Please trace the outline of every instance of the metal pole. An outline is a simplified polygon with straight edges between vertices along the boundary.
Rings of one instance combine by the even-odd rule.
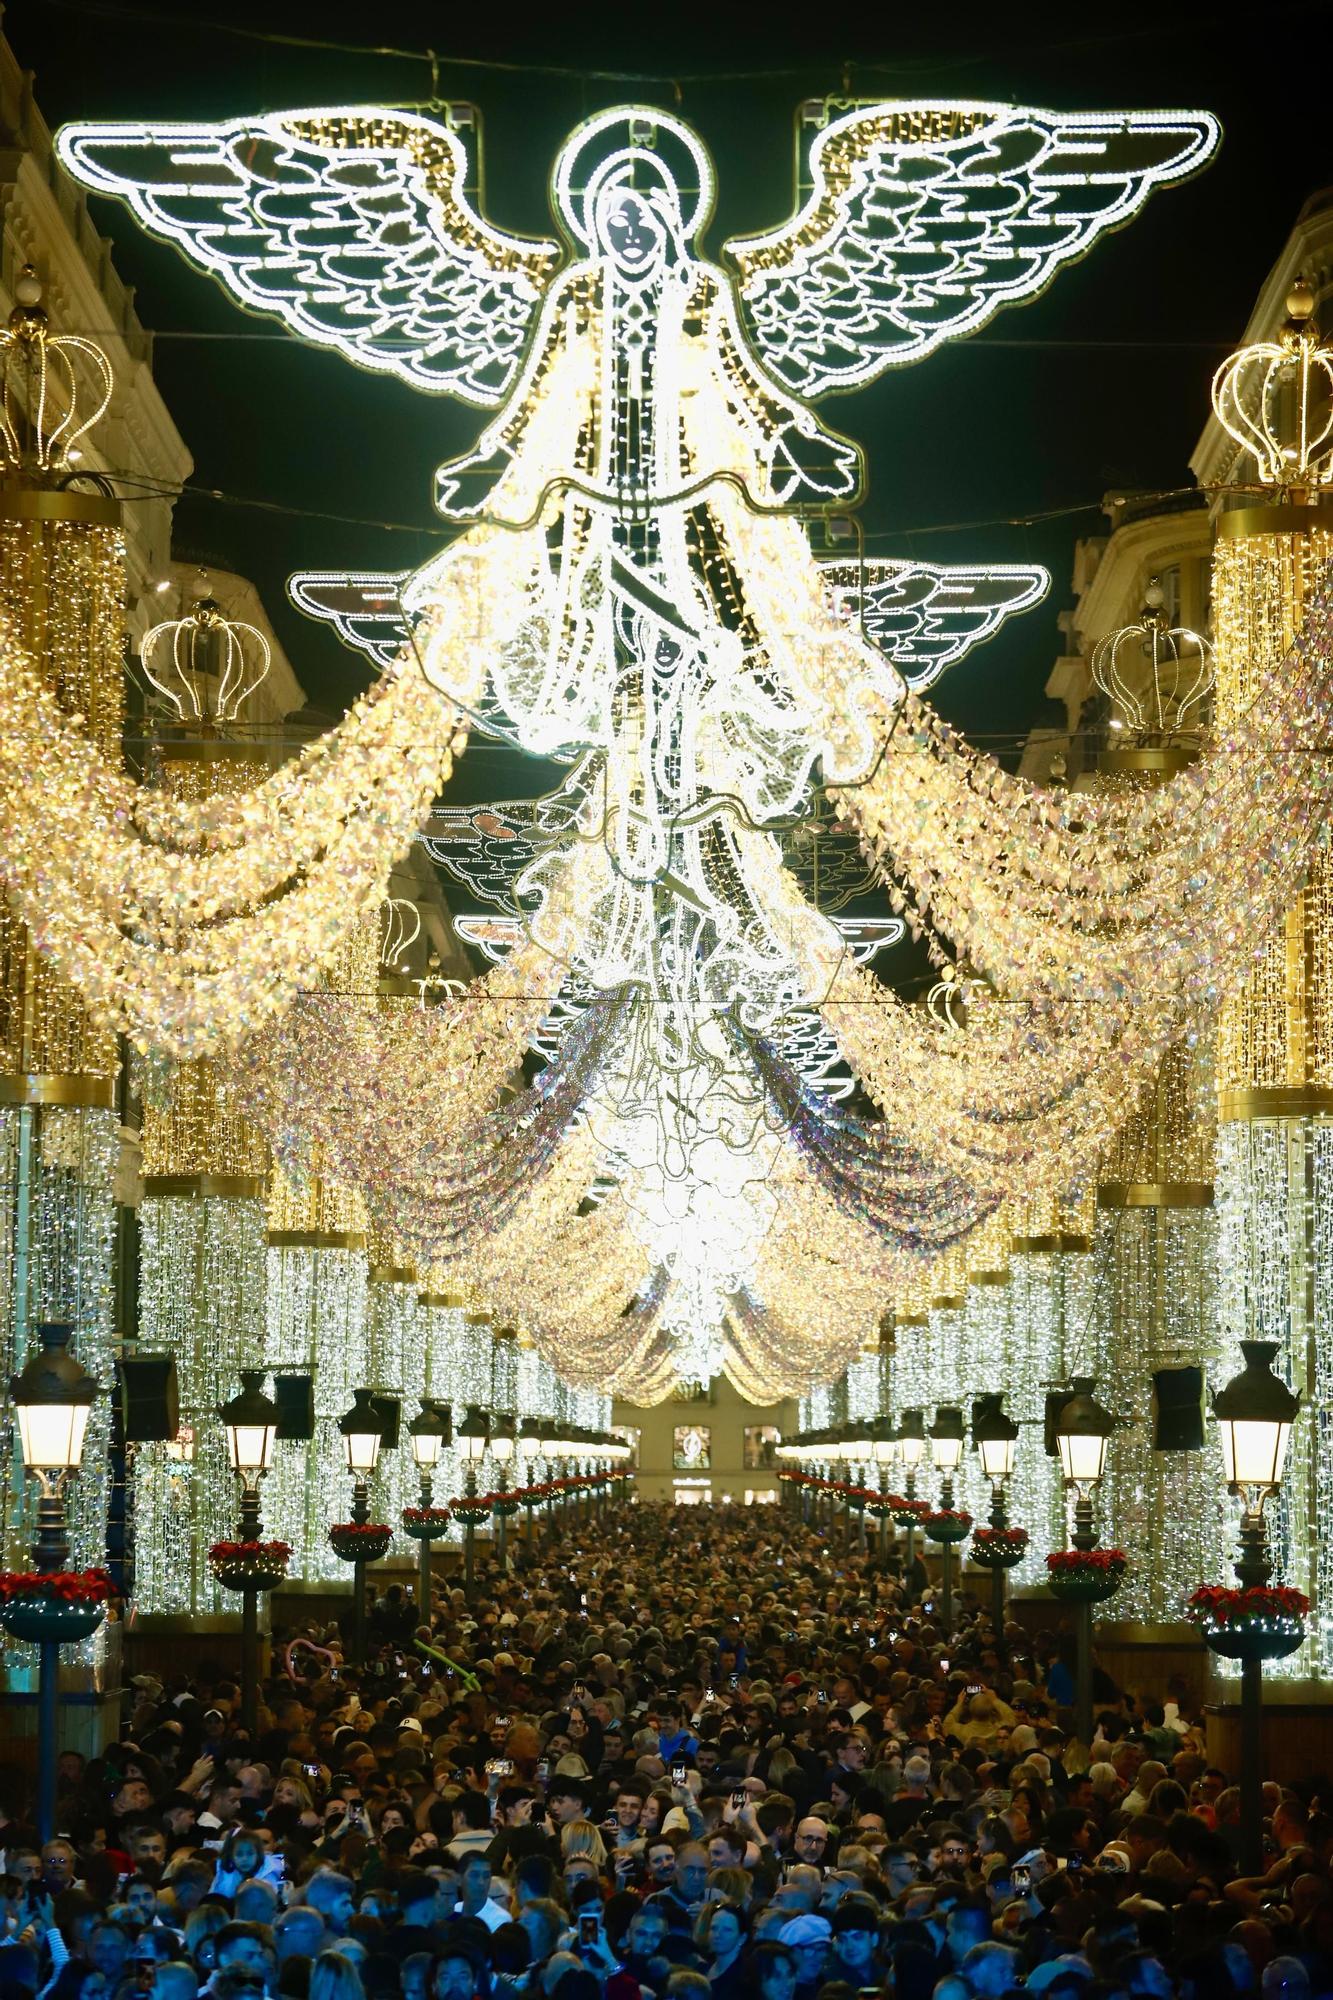
[[[1092,1740],[1093,1699],[1092,1684],[1092,1605],[1086,1602],[1077,1606],[1075,1626],[1077,1651],[1076,1676],[1075,1725],[1077,1740],[1086,1747]],[[1091,1551],[1098,1544],[1090,1494],[1080,1487],[1074,1509],[1072,1544],[1076,1550]]]
[[[953,1615],[952,1544],[946,1540],[940,1544],[943,1569],[943,1624],[946,1637],[952,1633]],[[952,1479],[946,1476],[942,1481],[941,1504],[942,1511],[952,1510],[954,1500]]]
[[[992,1622],[997,1646],[1002,1647],[1005,1617],[1005,1572],[1002,1564],[996,1563],[992,1568],[991,1578],[992,1600]],[[989,1520],[990,1527],[1001,1532],[1008,1526],[1003,1481],[995,1480],[992,1490],[992,1505]]]
[[[59,1643],[54,1640],[42,1640],[39,1649],[39,1699],[38,1710],[39,1742],[39,1775],[37,1809],[38,1840],[44,1844],[55,1836]]]
[[[241,1721],[252,1742],[257,1734],[257,1663],[258,1641],[257,1594],[253,1585],[247,1584],[242,1591],[242,1686]]]
[[[1092,1604],[1084,1601],[1076,1607],[1077,1664],[1076,1671],[1076,1736],[1081,1745],[1088,1746],[1092,1740],[1093,1693],[1092,1686]]]
[[[1245,1658],[1241,1665],[1241,1767],[1240,1771],[1241,1813],[1240,1817],[1241,1869],[1246,1876],[1257,1876],[1263,1872],[1262,1735],[1262,1660]]]
[[[904,1585],[907,1585],[907,1577],[915,1560],[915,1522],[909,1519],[906,1533]],[[905,1497],[909,1500],[915,1500],[915,1467],[908,1467],[905,1484]]]
[[[365,1563],[362,1555],[358,1554],[353,1565],[354,1599],[353,1607],[354,1661],[357,1666],[364,1666],[366,1657]],[[357,1479],[353,1491],[352,1521],[359,1525],[367,1523],[369,1516],[367,1482]]]
[[[43,1639],[39,1646],[37,1822],[39,1841],[44,1843],[54,1836],[57,1753],[57,1720],[59,1673],[59,1640]],[[41,1485],[37,1515],[37,1536],[32,1550],[35,1568],[44,1574],[65,1570],[70,1556],[62,1475],[40,1473]]]
[[[251,1585],[242,1589],[241,1680],[241,1721],[253,1740],[257,1732],[257,1652],[258,1648],[256,1592]],[[242,1488],[239,1537],[242,1542],[261,1539],[262,1529],[258,1487],[245,1483]]]
[[[1242,1663],[1241,1690],[1241,1768],[1240,1865],[1246,1876],[1263,1873],[1262,1726],[1262,1660],[1245,1658]],[[1238,1581],[1244,1589],[1269,1583],[1272,1571],[1268,1560],[1263,1514],[1248,1506],[1241,1522],[1239,1559],[1235,1564]]]
[[[470,1598],[474,1577],[474,1528],[470,1509],[464,1527],[464,1591]],[[469,1502],[476,1498],[476,1477],[473,1463],[469,1457],[465,1483],[465,1497]]]
[[[432,1545],[429,1538],[423,1538],[419,1544],[418,1608],[419,1614],[419,1623],[429,1626],[431,1618],[432,1569],[431,1554]],[[420,1506],[424,1509],[431,1508],[433,1497],[433,1488],[430,1474],[423,1470],[420,1485]]]

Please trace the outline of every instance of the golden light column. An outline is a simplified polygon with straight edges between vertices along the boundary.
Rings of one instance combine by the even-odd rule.
[[[1277,1342],[1277,1370],[1303,1396],[1284,1483],[1270,1514],[1269,1539],[1280,1579],[1309,1593],[1313,1610],[1306,1647],[1269,1671],[1327,1672],[1333,1653],[1323,1621],[1333,1604],[1333,1544],[1324,1527],[1333,1501],[1333,1448],[1319,1418],[1333,1399],[1333,905],[1333,865],[1321,849],[1305,887],[1274,936],[1257,943],[1255,969],[1241,994],[1221,1010],[1217,1045],[1218,1137],[1215,1179],[1219,1229],[1219,1315],[1225,1348],[1218,1367],[1223,1378],[1237,1367],[1242,1336]],[[1257,496],[1220,515],[1212,575],[1217,674],[1216,723],[1219,734],[1247,710],[1262,681],[1290,644],[1333,556],[1333,445],[1328,441],[1333,352],[1318,332],[1312,291],[1299,279],[1287,299],[1288,318],[1276,339],[1242,348],[1220,368],[1213,384],[1214,412],[1251,463]]]
[[[41,1319],[70,1320],[79,1361],[109,1392],[116,1358],[113,1270],[120,1061],[115,1035],[91,1023],[80,1002],[35,949],[28,929],[0,904],[0,1381],[21,1367]],[[36,273],[26,266],[15,283],[16,305],[0,335],[0,609],[67,714],[78,719],[107,759],[119,762],[122,747],[125,572],[120,507],[105,491],[79,484],[85,444],[111,399],[112,375],[106,357],[90,339],[51,331]],[[75,1566],[105,1562],[112,1397],[104,1393],[93,1406],[80,1475],[71,1483],[68,1508]],[[24,1516],[12,1453],[3,1463],[0,1505],[11,1534],[7,1553],[23,1568],[33,1523]]]
[[[1013,1388],[1007,1411],[1023,1428],[1008,1500],[1010,1522],[1027,1529],[1031,1538],[1024,1561],[1008,1573],[1011,1587],[1036,1586],[1046,1581],[1045,1555],[1066,1545],[1067,1509],[1059,1459],[1045,1450],[1044,1428],[1047,1393],[1068,1382],[1089,1350],[1092,1336],[1092,1189],[1085,1195],[1064,1200],[1042,1197],[1012,1203],[1009,1382]]]
[[[221,1064],[200,1059],[144,1072],[142,1123],[143,1198],[139,1210],[139,1342],[144,1352],[173,1354],[177,1369],[182,1429],[175,1443],[139,1446],[135,1451],[136,1605],[143,1614],[235,1613],[235,1598],[215,1583],[206,1556],[212,1542],[235,1535],[236,1494],[218,1409],[237,1389],[240,1369],[263,1366],[266,1310],[266,1201],[271,1158],[267,1140],[235,1109]],[[206,596],[144,636],[142,661],[171,718],[158,730],[154,759],[161,785],[179,799],[195,801],[248,791],[267,776],[271,764],[242,721],[245,700],[268,672],[268,647],[255,629],[226,618]]]
[[[1211,1036],[1192,1030],[1169,1054],[1099,1162],[1095,1252],[1096,1372],[1123,1423],[1111,1439],[1100,1497],[1103,1543],[1126,1549],[1132,1560],[1112,1612],[1117,1619],[1153,1623],[1178,1621],[1199,1576],[1222,1562],[1221,1465],[1212,1428],[1206,1429],[1203,1450],[1170,1453],[1154,1450],[1154,1370],[1211,1363],[1218,1351],[1215,1326],[1216,1227],[1212,1181],[1216,1123]],[[1089,787],[1097,792],[1145,790],[1168,781],[1198,757],[1201,724],[1215,679],[1212,650],[1200,632],[1171,624],[1164,591],[1153,578],[1137,620],[1103,636],[1092,653],[1093,678],[1111,703],[1111,738]]]

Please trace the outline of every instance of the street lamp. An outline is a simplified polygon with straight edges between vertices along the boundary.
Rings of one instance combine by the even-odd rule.
[[[953,1476],[961,1460],[965,1437],[963,1411],[957,1406],[943,1406],[937,1409],[935,1421],[928,1432],[933,1464],[941,1476],[941,1512],[950,1512],[954,1506]],[[943,1576],[943,1623],[946,1634],[953,1630],[952,1542],[946,1537],[940,1542]]]
[[[898,1453],[905,1472],[904,1493],[908,1501],[916,1498],[916,1473],[925,1456],[926,1442],[923,1410],[918,1407],[905,1410],[899,1424],[897,1440]],[[915,1523],[909,1521],[905,1545],[905,1571],[910,1571],[915,1558]]]
[[[100,1385],[67,1350],[73,1326],[62,1322],[46,1322],[38,1326],[39,1347],[30,1354],[21,1372],[11,1380],[10,1393],[16,1409],[24,1471],[38,1480],[40,1489],[33,1559],[36,1572],[47,1575],[66,1569],[70,1554],[65,1511],[65,1483],[80,1468],[91,1406],[100,1392]],[[38,1766],[37,1824],[39,1840],[44,1843],[54,1836],[59,1651],[58,1616],[43,1617],[39,1648]]]
[[[452,1414],[450,1406],[438,1403],[435,1399],[423,1396],[419,1413],[407,1427],[410,1449],[420,1477],[419,1506],[427,1514],[433,1505],[433,1474],[442,1452],[452,1441]],[[420,1621],[429,1626],[431,1617],[431,1559],[432,1537],[424,1532],[419,1539],[418,1609]]]
[[[1098,1538],[1093,1516],[1092,1489],[1104,1474],[1108,1441],[1116,1426],[1116,1418],[1094,1399],[1092,1378],[1074,1378],[1071,1398],[1062,1406],[1054,1428],[1064,1481],[1077,1489],[1071,1543],[1076,1550],[1087,1552],[1096,1547]],[[1092,1601],[1084,1599],[1075,1606],[1077,1646],[1076,1696],[1076,1734],[1084,1746],[1092,1741]]]
[[[1227,1482],[1240,1491],[1244,1503],[1236,1574],[1242,1589],[1263,1587],[1273,1574],[1267,1551],[1263,1510],[1265,1499],[1281,1485],[1292,1429],[1301,1401],[1271,1370],[1277,1343],[1248,1340],[1240,1342],[1246,1366],[1214,1396]],[[1241,1867],[1247,1875],[1259,1875],[1263,1866],[1261,1738],[1262,1690],[1262,1655],[1257,1651],[1243,1654],[1241,1674]]]
[[[259,1481],[270,1469],[279,1416],[278,1404],[263,1391],[263,1371],[242,1369],[240,1391],[220,1408],[231,1468],[241,1482],[239,1541],[258,1543],[262,1534]],[[242,1604],[241,1681],[241,1718],[252,1739],[257,1731],[258,1642],[257,1607],[259,1568],[257,1563],[238,1571]]]
[[[849,1426],[849,1435],[844,1445],[844,1451],[850,1469],[856,1469],[857,1505],[857,1536],[860,1547],[864,1550],[866,1545],[865,1509],[865,1476],[867,1467],[873,1462],[873,1443],[869,1426],[864,1423]]]
[[[368,1387],[353,1391],[353,1405],[338,1422],[338,1429],[343,1441],[347,1468],[353,1479],[352,1523],[359,1527],[369,1521],[368,1482],[375,1470],[382,1441],[382,1417],[375,1407],[374,1393]],[[355,1660],[358,1665],[364,1665],[366,1645],[365,1586],[365,1555],[359,1547],[354,1556],[354,1601],[353,1612]]]
[[[896,1438],[891,1422],[881,1415],[873,1424],[870,1434],[870,1443],[872,1458],[878,1470],[878,1487],[881,1503],[881,1510],[878,1526],[878,1557],[882,1566],[887,1555],[888,1539],[888,1515],[883,1510],[883,1501],[888,1491],[887,1470],[893,1461],[896,1448]]]
[[[474,1502],[477,1494],[476,1467],[484,1456],[489,1442],[489,1422],[485,1413],[477,1405],[469,1405],[463,1420],[456,1428],[456,1441],[465,1465],[465,1501]],[[467,1508],[464,1520],[464,1588],[470,1593],[473,1585],[474,1567],[474,1527],[472,1509]]]
[[[498,1471],[497,1491],[501,1498],[501,1506],[496,1512],[495,1551],[498,1564],[503,1571],[506,1561],[507,1525],[505,1510],[509,1481],[509,1468],[515,1457],[517,1440],[512,1415],[502,1414],[496,1418],[491,1431],[490,1442],[491,1455]]]
[[[516,1444],[518,1460],[522,1470],[526,1519],[526,1539],[530,1545],[535,1539],[535,1517],[532,1490],[535,1479],[536,1466],[543,1449],[541,1426],[536,1418],[530,1416],[523,1419],[518,1429]]]
[[[1020,1427],[1004,1413],[1002,1395],[995,1393],[980,1397],[974,1407],[972,1431],[984,1477],[992,1483],[992,1504],[988,1524],[999,1533],[1008,1527],[1005,1488],[1014,1468]],[[992,1595],[992,1622],[997,1646],[1003,1646],[1005,1594],[1005,1569],[1001,1562],[993,1560],[991,1573]]]

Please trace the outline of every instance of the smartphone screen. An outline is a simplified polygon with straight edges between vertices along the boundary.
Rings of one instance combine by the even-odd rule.
[[[598,1936],[598,1918],[594,1915],[581,1915],[579,1921],[579,1935],[580,1943],[584,1945],[596,1944]]]
[[[686,1766],[682,1763],[675,1763],[672,1767],[672,1781],[675,1786],[680,1787],[684,1785],[686,1776]]]

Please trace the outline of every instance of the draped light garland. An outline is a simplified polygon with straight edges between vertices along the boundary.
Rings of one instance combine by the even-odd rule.
[[[237,802],[165,803],[110,772],[0,636],[0,883],[99,1021],[180,1058],[233,1050],[238,1097],[289,1160],[313,1150],[418,1267],[524,1331],[570,1384],[656,1388],[665,1365],[799,1387],[846,1366],[873,1339],[884,1304],[951,1257],[961,1275],[931,1330],[953,1392],[968,1387],[967,1246],[1017,1186],[1048,1207],[1080,1182],[1173,1042],[1246,973],[1249,950],[1310,865],[1333,777],[1304,747],[1333,712],[1325,597],[1190,768],[1151,793],[1072,800],[1038,790],[967,747],[909,686],[882,618],[873,644],[857,587],[831,589],[805,517],[841,513],[859,494],[859,455],[802,400],[916,354],[1040,285],[1109,223],[1207,158],[1217,131],[1200,113],[1118,114],[1096,121],[994,106],[853,106],[815,143],[815,194],[788,230],[732,246],[739,280],[700,255],[714,172],[696,134],[660,110],[599,113],[562,150],[552,191],[568,253],[494,233],[470,207],[465,142],[424,114],[333,111],[193,128],[83,128],[61,142],[73,172],[117,193],[248,299],[252,228],[282,257],[310,215],[337,216],[362,253],[259,303],[311,337],[493,412],[473,450],[440,470],[436,500],[457,538],[395,591],[406,638],[381,684],[330,737]],[[313,988],[339,942],[370,909],[475,724],[571,768],[512,884],[517,948],[473,989],[429,1009]],[[781,837],[811,811],[817,775],[935,961],[967,960],[967,1019],[909,1007],[867,973],[784,865]],[[898,278],[898,192],[927,173],[942,211],[971,217],[973,305],[960,321],[949,276]],[[812,1016],[879,1115],[844,1109],[791,1057],[791,1021]],[[992,150],[1016,123],[1023,136],[996,231]],[[1048,196],[1054,185],[1097,193],[1052,240]],[[930,206],[913,218],[951,272],[956,249]],[[1062,1244],[1036,1292],[1081,1286]],[[397,226],[368,236],[353,185]],[[516,1070],[533,1044],[551,1059],[527,1090]],[[304,1341],[279,1317],[275,1353]]]

